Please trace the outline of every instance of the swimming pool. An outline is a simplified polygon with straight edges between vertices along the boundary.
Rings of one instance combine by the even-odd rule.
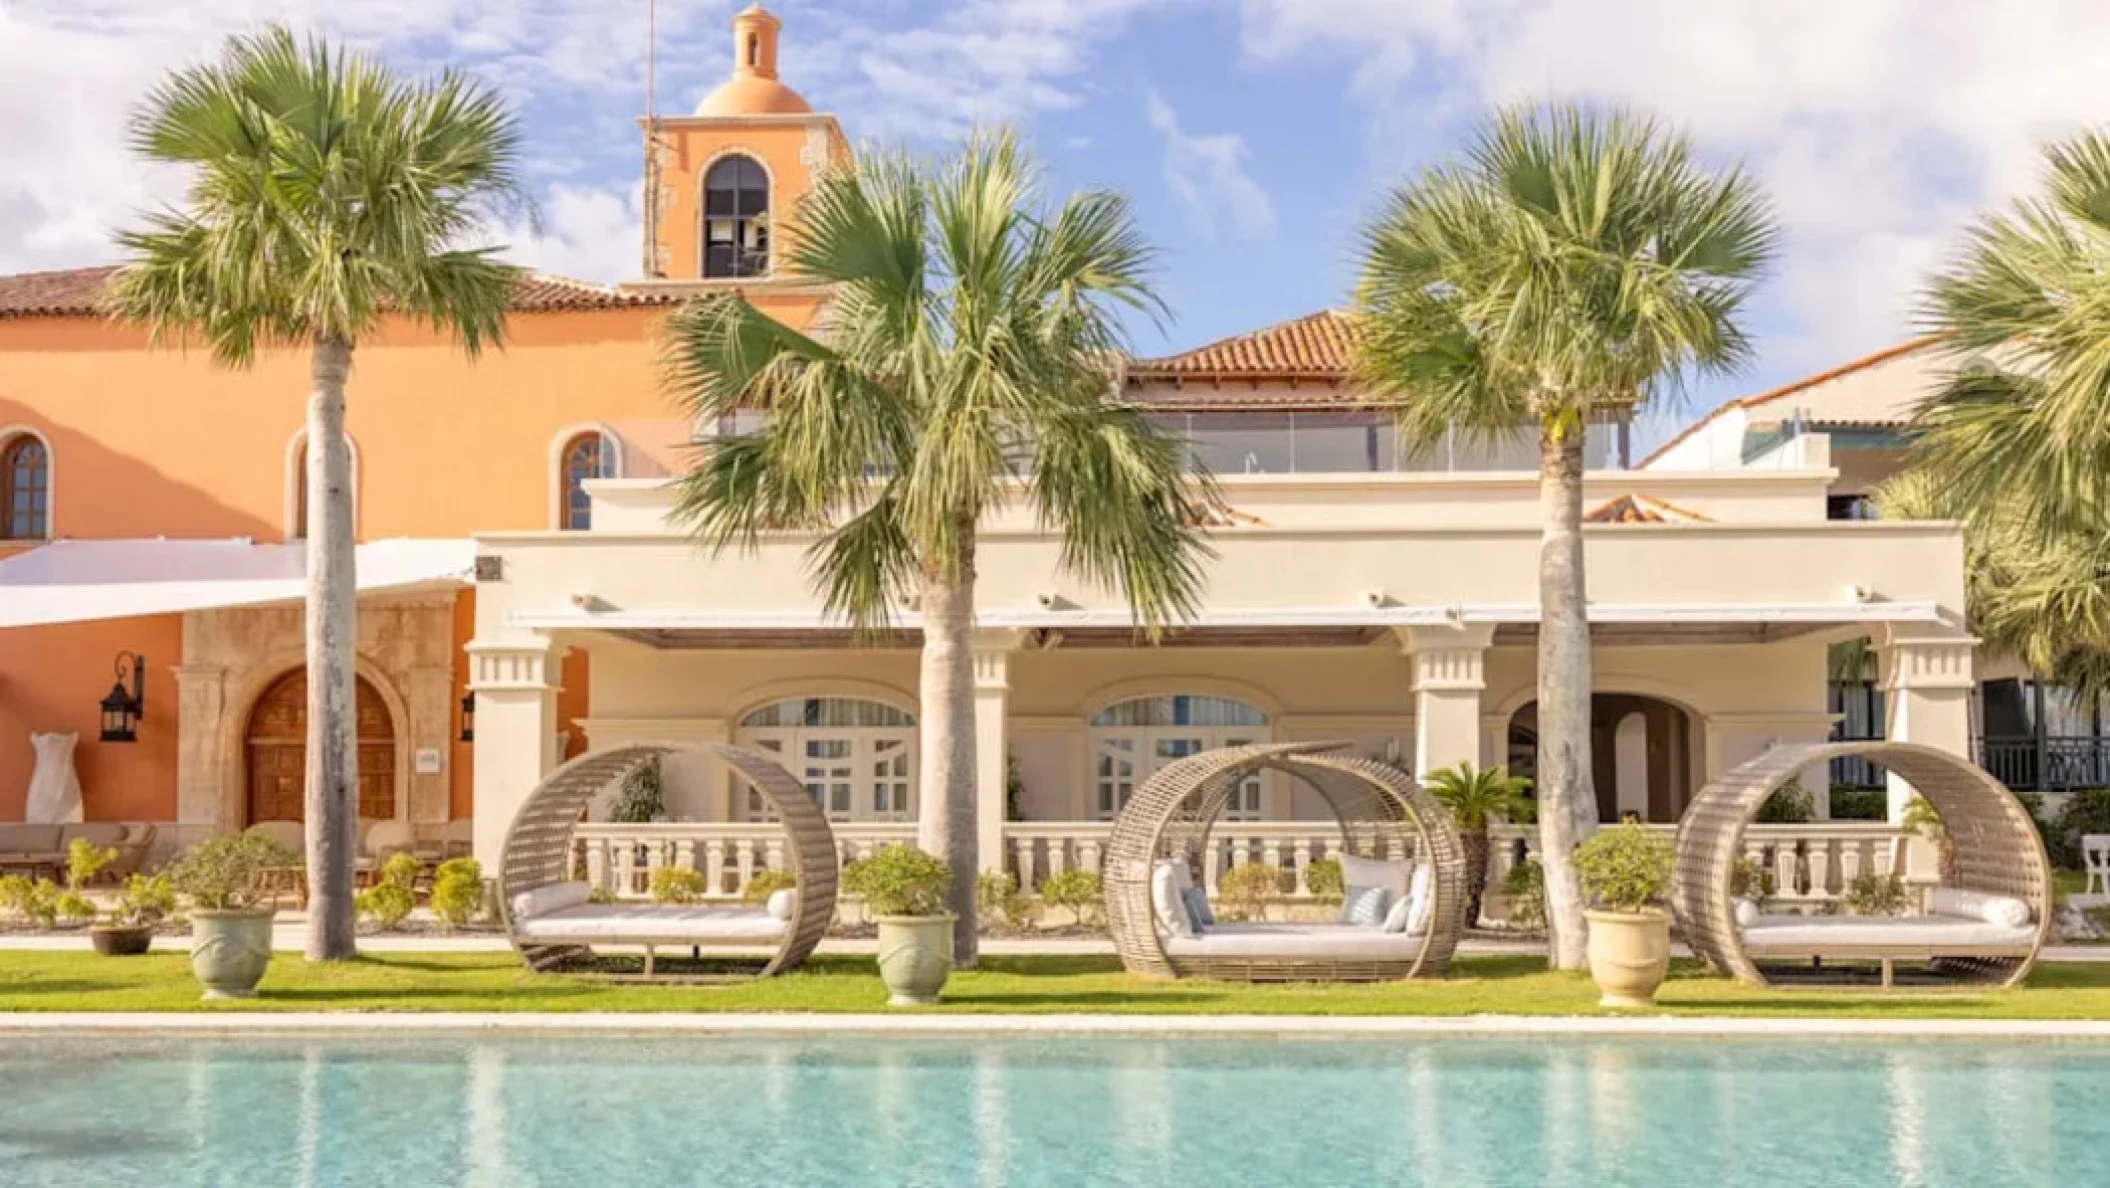
[[[0,1039],[0,1184],[23,1188],[65,1185],[433,1185],[658,1188],[694,1184],[821,1188],[843,1185],[1296,1185],[1765,1185],[2043,1185],[2101,1181],[2110,1139],[2110,1046],[1703,1040],[830,1039],[460,1038],[413,1036],[376,1042],[299,1039]]]

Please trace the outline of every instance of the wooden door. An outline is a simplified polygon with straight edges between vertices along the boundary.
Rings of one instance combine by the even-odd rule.
[[[306,688],[305,669],[296,669],[274,683],[256,703],[247,730],[248,823],[276,820],[304,821],[305,796]],[[396,815],[395,743],[391,716],[378,692],[363,677],[356,682],[357,749],[359,774],[358,817],[371,819],[393,819]]]

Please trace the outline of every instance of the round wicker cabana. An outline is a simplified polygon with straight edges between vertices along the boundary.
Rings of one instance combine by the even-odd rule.
[[[546,776],[522,804],[506,836],[499,875],[498,898],[501,920],[513,945],[532,970],[543,971],[592,963],[591,944],[539,941],[523,937],[511,907],[517,895],[571,879],[574,831],[593,800],[641,766],[675,753],[701,753],[722,762],[760,794],[774,810],[786,834],[785,856],[797,885],[794,913],[770,958],[751,973],[761,978],[800,966],[822,939],[836,908],[839,868],[833,833],[825,816],[805,787],[773,758],[758,751],[726,744],[709,743],[690,745],[636,745],[591,752],[564,763]],[[686,946],[712,940],[671,930],[667,936],[650,938],[651,945]],[[609,943],[634,944],[646,942],[623,939]],[[647,975],[652,971],[648,944]]]
[[[1902,742],[1868,741],[1777,745],[1705,786],[1689,806],[1678,829],[1671,907],[1688,945],[1719,971],[1758,987],[1772,984],[1761,960],[1803,983],[1821,980],[1826,957],[1881,961],[1887,985],[1894,960],[1926,961],[1931,974],[1947,981],[2007,986],[2027,975],[2050,930],[2053,903],[2051,869],[2037,829],[2018,799],[1993,777],[1963,757],[1931,747]],[[1803,770],[1844,757],[1865,759],[1895,773],[1932,804],[1955,849],[1955,888],[2020,900],[2029,906],[2034,927],[2027,939],[1949,943],[1934,935],[1927,942],[1815,944],[1799,954],[1806,967],[1789,966],[1771,955],[1754,956],[1736,919],[1732,880],[1747,825],[1769,797]]]
[[[1444,974],[1464,924],[1464,852],[1448,813],[1406,773],[1389,765],[1347,754],[1343,743],[1255,744],[1209,751],[1166,765],[1138,788],[1114,824],[1104,869],[1104,907],[1109,928],[1125,966],[1131,973],[1158,978],[1200,977],[1247,981],[1378,981]],[[1204,853],[1234,787],[1262,769],[1286,773],[1320,794],[1341,826],[1344,852],[1368,859],[1405,858],[1432,864],[1431,905],[1419,946],[1403,956],[1173,956],[1158,931],[1151,900],[1151,871],[1157,860],[1177,858],[1193,863]]]

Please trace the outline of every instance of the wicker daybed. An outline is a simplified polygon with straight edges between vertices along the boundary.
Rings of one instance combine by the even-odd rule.
[[[663,976],[656,950],[713,948],[770,952],[751,963],[715,963],[709,981],[728,975],[765,977],[800,965],[819,943],[835,912],[839,864],[828,820],[803,785],[773,759],[757,751],[724,744],[685,746],[652,745],[623,747],[581,755],[552,771],[523,803],[505,839],[498,890],[500,916],[511,942],[532,970],[560,970],[619,976],[624,965],[595,956],[595,946],[643,950],[643,978]],[[786,833],[785,854],[797,886],[780,915],[765,907],[590,902],[587,885],[572,880],[573,833],[592,800],[640,766],[677,752],[698,752],[722,761],[770,802]]]
[[[1103,877],[1106,918],[1118,951],[1129,972],[1156,978],[1200,977],[1245,981],[1371,981],[1442,975],[1446,970],[1463,924],[1464,849],[1447,813],[1402,770],[1345,753],[1345,743],[1254,745],[1214,750],[1168,764],[1138,788],[1113,825]],[[1166,925],[1153,896],[1152,881],[1160,867],[1189,876],[1211,842],[1211,832],[1235,786],[1261,769],[1283,772],[1315,790],[1329,804],[1341,827],[1344,854],[1371,860],[1410,860],[1421,865],[1413,880],[1423,899],[1421,927],[1389,932],[1368,923],[1218,923],[1192,935]]]
[[[1847,963],[1876,963],[1883,987],[1892,986],[1900,961],[1925,966],[1926,980],[2010,986],[2026,976],[2049,932],[2052,901],[2051,871],[2040,837],[2026,810],[2003,785],[1963,757],[1922,745],[1877,741],[1778,745],[1707,785],[1689,806],[1679,826],[1671,906],[1688,945],[1716,969],[1751,985],[1836,983],[1856,977]],[[1731,884],[1747,824],[1768,797],[1800,772],[1842,757],[1863,758],[1895,773],[1930,802],[1955,848],[1955,879],[1929,895],[1930,914],[1908,917],[1765,915],[1746,905],[1741,922]]]

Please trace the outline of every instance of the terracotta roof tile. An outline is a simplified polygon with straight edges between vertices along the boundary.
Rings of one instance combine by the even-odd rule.
[[[1338,382],[1346,376],[1354,333],[1352,319],[1342,311],[1325,310],[1168,356],[1133,360],[1127,369],[1130,382],[1195,379],[1304,379]]]
[[[1828,370],[1755,395],[1727,401],[1685,426],[1655,449],[1637,465],[1637,469],[1645,469],[1654,461],[1713,421],[1734,409],[1751,409],[1807,390],[1933,346],[1940,341],[1940,335],[1927,335],[1900,343]]]
[[[1712,522],[1710,517],[1649,495],[1630,493],[1610,500],[1585,513],[1583,520],[1588,523],[1611,524],[1659,524]]]
[[[117,271],[114,265],[69,270],[0,276],[0,318],[96,315],[105,283]],[[529,273],[516,287],[512,308],[524,312],[570,311],[676,305],[681,297],[672,293],[635,291],[540,273]]]

